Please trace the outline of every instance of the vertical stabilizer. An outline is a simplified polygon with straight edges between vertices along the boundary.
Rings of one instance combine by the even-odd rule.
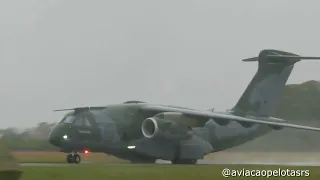
[[[302,57],[292,53],[276,50],[262,50],[258,57],[251,58],[242,60],[246,62],[253,61],[258,61],[258,69],[255,75],[242,95],[236,105],[232,108],[232,112],[236,114],[243,115],[249,114],[256,116],[272,116],[275,112],[276,106],[278,101],[281,96],[286,83],[294,67],[294,64],[302,59],[320,59],[317,57]]]

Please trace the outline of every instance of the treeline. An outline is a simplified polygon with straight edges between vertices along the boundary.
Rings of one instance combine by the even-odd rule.
[[[276,115],[281,118],[298,121],[306,121],[313,120],[320,121],[320,82],[316,81],[309,81],[299,84],[295,84],[287,85],[285,89],[282,97],[277,107],[277,111]],[[300,122],[303,123],[305,122]]]
[[[36,150],[43,151],[54,151],[58,150],[57,148],[53,146],[48,142],[47,138],[54,124],[47,123],[45,122],[40,122],[36,127],[24,130],[25,131],[19,132],[16,128],[12,128],[0,129],[0,139],[6,143],[11,151],[32,151]]]
[[[4,140],[4,141],[7,145],[9,149],[9,150],[14,151],[36,151],[34,150],[41,151],[58,151],[59,149],[53,146],[46,140],[19,140],[15,139],[17,140]]]

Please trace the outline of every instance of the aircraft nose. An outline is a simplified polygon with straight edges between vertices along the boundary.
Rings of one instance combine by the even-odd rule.
[[[63,134],[62,136],[61,127],[59,126],[57,126],[53,128],[50,133],[48,139],[49,143],[55,146],[60,146],[63,139]]]
[[[55,146],[59,146],[61,142],[61,137],[59,137],[53,133],[52,132],[49,136],[48,140],[50,144],[54,145]]]

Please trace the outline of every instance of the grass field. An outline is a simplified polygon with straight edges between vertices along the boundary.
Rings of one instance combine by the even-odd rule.
[[[227,167],[231,169],[242,171],[244,167],[247,170],[273,170],[277,171],[279,167],[273,166],[204,166],[200,165],[196,166],[183,166],[161,165],[85,165],[74,165],[76,166],[58,167],[22,167],[23,173],[21,180],[32,180],[36,179],[57,180],[89,180],[87,179],[101,180],[109,179],[116,180],[120,179],[141,180],[167,180],[171,179],[196,180],[194,179],[203,180],[212,180],[227,179],[221,175],[222,170]],[[268,177],[254,177],[254,179],[312,179],[316,180],[320,178],[320,169],[318,168],[294,167],[294,169],[299,169],[310,170],[310,174],[309,177],[302,176],[298,177],[287,177],[289,176],[278,178]],[[281,167],[282,170],[286,170],[288,167]],[[235,177],[228,177],[232,179],[239,178],[239,176]],[[249,178],[244,176],[243,176],[245,178]]]
[[[17,161],[17,162],[24,163],[65,163],[66,161],[66,153],[58,152],[11,152],[11,153]],[[88,161],[106,163],[125,163],[129,162],[103,153],[90,153],[88,154],[81,154],[82,161]]]
[[[223,166],[219,165],[211,166],[200,165],[194,166],[157,165],[140,165],[124,164],[128,162],[102,153],[92,153],[88,154],[81,154],[83,161],[88,161],[106,163],[122,163],[125,165],[109,165],[105,164],[101,165],[79,165],[63,166],[41,167],[22,167],[23,174],[20,180],[32,180],[36,179],[57,180],[85,180],[92,179],[96,180],[105,179],[118,179],[145,180],[176,179],[191,180],[199,179],[204,180],[208,179],[212,180],[227,179],[221,175],[224,168],[228,168],[232,170],[238,170],[236,178],[239,178],[239,173],[243,172],[242,177],[247,178],[246,175],[254,170],[260,170],[260,177],[254,177],[254,179],[320,179],[320,167],[288,167],[266,166],[235,166],[227,165]],[[18,162],[33,163],[37,162],[52,163],[64,163],[66,154],[59,152],[11,152],[12,154]],[[309,176],[284,177],[268,178],[266,176],[266,170],[270,174],[272,170],[277,172],[280,167],[284,172],[288,169],[293,170],[309,170]],[[231,154],[216,154],[216,160],[239,160],[248,159],[238,155],[228,159]],[[235,179],[230,174],[229,179]],[[214,160],[209,157],[205,158],[207,159]],[[262,156],[257,154],[255,156],[260,157]],[[272,159],[277,157],[274,154]],[[295,156],[290,155],[291,159]],[[284,154],[278,156],[284,156]]]
[[[210,154],[205,157],[205,160],[209,160],[217,162],[231,163],[240,162],[276,162],[280,163],[287,162],[320,162],[320,153],[298,153],[300,152],[292,153],[281,153],[277,152],[271,153],[265,152],[261,153],[255,152],[245,153],[239,152],[241,153],[233,152],[220,152],[216,153]],[[48,163],[62,163],[66,162],[66,153],[58,152],[10,152],[15,158],[18,162],[29,163],[45,162]],[[102,153],[91,153],[87,154],[81,154],[82,160],[85,161],[99,162],[108,163],[127,163],[128,161],[116,158],[117,157],[112,156]]]

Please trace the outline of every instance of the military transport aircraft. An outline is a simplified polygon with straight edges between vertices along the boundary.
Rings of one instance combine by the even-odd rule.
[[[73,110],[64,116],[62,120],[54,126],[49,136],[49,142],[60,148],[62,152],[71,153],[67,155],[67,163],[79,163],[81,159],[79,152],[87,151],[94,152],[103,152],[121,158],[129,160],[134,163],[154,163],[157,159],[168,160],[175,164],[194,164],[208,154],[236,146],[252,140],[273,130],[279,130],[285,127],[315,131],[320,131],[320,128],[292,124],[282,119],[273,117],[277,103],[296,62],[306,59],[320,59],[320,57],[303,57],[292,53],[276,50],[266,50],[261,51],[258,57],[242,60],[246,62],[258,61],[258,70],[241,97],[232,109],[222,112],[216,112],[212,109],[208,110],[196,110],[187,108],[165,105],[151,104],[139,101],[130,101],[120,104],[110,105],[102,107],[84,107],[56,110],[61,111]]]

